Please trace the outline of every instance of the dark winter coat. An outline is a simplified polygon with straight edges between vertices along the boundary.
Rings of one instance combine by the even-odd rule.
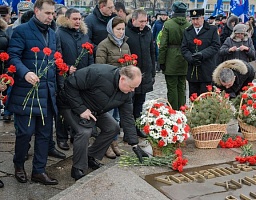
[[[230,37],[231,33],[232,34],[234,26],[232,26],[232,22],[235,22],[235,25],[239,23],[239,21],[238,17],[233,15],[234,16],[230,16],[227,21],[226,25],[224,27],[220,36],[220,40],[222,45],[225,42],[226,38]]]
[[[156,20],[156,22],[155,22],[153,27],[152,28],[153,37],[153,41],[156,41],[157,40],[157,36],[158,34],[162,29],[165,21],[164,21],[160,19],[161,20]]]
[[[209,25],[205,20],[203,26],[198,35],[196,33],[194,29],[193,25],[189,26],[184,32],[183,40],[182,41],[181,50],[182,54],[189,64],[188,67],[187,80],[190,82],[211,82],[212,80],[212,73],[216,67],[216,56],[218,51],[220,47],[220,39],[217,31],[217,27],[214,25]],[[198,39],[202,41],[202,45],[198,47],[198,51],[202,53],[203,57],[201,66],[197,66],[197,74],[194,69],[194,73],[193,74],[192,54],[196,52],[196,46],[194,42],[194,39]]]
[[[98,46],[96,53],[96,58],[95,63],[102,64],[110,64],[116,66],[121,67],[121,63],[118,62],[118,58],[119,60],[125,54],[131,54],[130,51],[129,45],[126,42],[128,38],[129,37],[125,37],[124,40],[123,44],[119,47],[116,43],[111,35],[109,34],[107,38],[102,41]]]
[[[226,39],[224,43],[221,47],[219,53],[219,54],[223,59],[223,61],[234,59],[239,59],[247,62],[254,61],[255,59],[255,51],[253,43],[251,38],[249,37],[247,32],[246,32],[243,40],[241,42],[241,39],[235,37],[235,33],[232,33],[231,36]],[[229,52],[229,49],[234,46],[238,47],[237,48],[241,46],[242,45],[249,47],[249,50],[247,51],[235,51]]]
[[[130,37],[127,41],[127,42],[130,48],[130,50],[132,54],[136,54],[138,57],[138,61],[137,65],[140,69],[143,75],[142,81],[139,87],[135,89],[135,93],[140,94],[145,94],[153,90],[153,82],[152,78],[155,77],[155,54],[153,40],[151,30],[147,25],[141,32],[138,27],[134,27],[132,24],[131,20],[129,20],[128,24],[125,30],[126,36]]]
[[[164,28],[162,32],[162,34],[159,51],[159,62],[160,64],[164,64],[167,68],[162,72],[166,75],[186,75],[187,73],[188,64],[186,60],[184,58],[181,53],[181,43],[184,31],[190,24],[186,19],[185,17],[174,17],[164,23]]]
[[[88,30],[84,22],[81,22],[79,30],[74,30],[76,29],[71,28],[69,22],[65,16],[60,16],[57,21],[57,25],[59,26],[58,30],[56,31],[56,35],[58,39],[60,42],[60,46],[58,50],[62,53],[64,62],[69,66],[74,65],[77,58],[80,54],[82,50],[82,44],[89,42],[91,43],[87,34],[87,30]],[[86,53],[78,64],[77,69],[80,69],[94,63],[93,56],[87,53]]]
[[[74,73],[74,76],[69,76],[65,82],[65,92],[69,102],[70,107],[75,114],[79,115],[88,109],[93,112],[94,112],[96,116],[109,111],[114,108],[118,108],[119,110],[121,122],[124,132],[128,138],[129,144],[138,144],[138,139],[136,133],[135,124],[133,114],[133,108],[132,99],[133,93],[130,92],[126,94],[119,90],[119,81],[120,77],[119,72],[119,68],[111,65],[103,64],[95,64],[79,70]]]
[[[88,42],[92,43],[91,42],[87,34],[87,27],[84,22],[81,22],[79,31],[72,28],[69,22],[65,16],[60,16],[57,20],[57,24],[59,27],[56,32],[56,36],[58,41],[58,51],[62,53],[64,62],[70,67],[70,66],[75,64],[76,60],[80,54],[82,50],[82,44]],[[65,96],[62,91],[64,87],[64,77],[59,75],[57,75],[58,93],[57,98],[57,102],[58,108],[64,108],[68,106],[68,102],[66,102],[66,100]],[[79,63],[77,67],[77,70],[88,66],[94,63],[94,60],[93,55],[86,53],[82,58]]]
[[[16,72],[14,75],[14,80],[15,82],[10,95],[8,104],[7,109],[10,111],[20,115],[30,115],[31,110],[30,109],[33,99],[33,108],[32,112],[33,116],[41,116],[40,108],[38,102],[36,93],[34,100],[32,93],[24,110],[23,103],[25,99],[27,94],[33,86],[25,80],[25,75],[29,72],[36,72],[35,63],[35,53],[31,51],[31,47],[38,47],[41,51],[37,53],[37,63],[38,68],[40,67],[44,57],[43,48],[48,47],[52,50],[51,55],[46,57],[42,66],[42,70],[46,67],[48,60],[53,60],[53,56],[56,50],[56,41],[55,32],[49,28],[47,32],[48,34],[48,43],[47,45],[43,35],[38,28],[32,18],[28,23],[22,24],[15,28],[11,39],[9,45],[8,52],[10,56],[10,64],[16,65]],[[47,107],[50,101],[54,109],[55,113],[57,113],[56,100],[56,71],[55,66],[51,66],[47,72],[46,76],[41,77],[39,86],[38,95],[40,102],[42,110],[44,116],[47,116]]]
[[[0,20],[0,53],[4,51],[6,52],[7,51],[8,43],[8,38],[5,32],[5,29],[6,31],[8,25],[7,24],[1,17]]]
[[[7,51],[8,43],[8,38],[5,32],[6,29],[8,25],[7,24],[1,17],[0,19],[0,54],[1,52],[5,52]],[[0,74],[4,73],[4,69],[2,67],[2,61],[0,61]]]
[[[214,71],[212,77],[213,77],[213,81],[220,89],[224,90],[228,93],[229,93],[231,97],[233,97],[237,96],[241,92],[243,87],[248,85],[254,78],[255,74],[254,68],[248,63],[241,60],[235,59],[231,60],[229,60],[224,62],[217,66],[217,67]],[[220,73],[223,68],[229,68],[233,70],[235,76],[235,80],[234,85],[227,89],[226,88],[222,86],[219,77],[220,77]]]
[[[88,28],[88,36],[95,46],[95,47],[108,36],[108,33],[106,29],[108,21],[113,17],[117,15],[113,14],[112,16],[103,16],[100,11],[98,7],[98,5],[96,5],[96,6],[91,14],[90,14],[85,18],[85,22]]]

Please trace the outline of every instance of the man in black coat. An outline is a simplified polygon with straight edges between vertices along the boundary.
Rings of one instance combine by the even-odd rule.
[[[81,16],[80,11],[74,8],[70,8],[66,11],[65,16],[60,16],[57,20],[58,30],[56,31],[56,35],[59,42],[58,50],[62,53],[64,62],[69,66],[69,73],[70,75],[78,69],[80,69],[94,63],[93,55],[86,53],[81,59],[78,65],[74,67],[76,60],[82,52],[82,44],[89,42],[91,43],[87,34],[87,27],[83,21],[81,21]],[[64,121],[58,115],[56,126],[56,138],[58,147],[64,150],[68,150],[69,146],[67,142],[68,140],[68,133],[67,128]],[[64,76],[58,76],[58,91],[64,88]],[[57,103],[58,109],[62,109],[59,106],[59,99],[57,95]]]
[[[105,64],[94,64],[76,71],[73,76],[69,76],[65,83],[64,88],[70,107],[61,111],[66,121],[75,131],[73,146],[73,164],[71,172],[71,176],[76,180],[77,180],[84,176],[88,168],[96,169],[102,166],[96,159],[101,160],[104,156],[113,139],[120,130],[119,126],[115,119],[107,112],[114,108],[119,109],[121,123],[129,145],[133,146],[133,150],[136,154],[142,163],[142,156],[148,156],[137,146],[138,140],[136,133],[135,122],[132,113],[132,98],[134,90],[140,85],[142,77],[141,71],[136,67],[131,65],[120,68]],[[92,145],[93,146],[88,147],[90,138],[92,131],[92,129],[95,125],[101,129],[101,132]]]
[[[131,53],[138,56],[137,62],[138,61],[137,65],[140,69],[143,75],[142,81],[139,87],[135,89],[135,94],[133,98],[133,111],[135,119],[140,117],[141,115],[143,103],[145,102],[146,94],[147,93],[153,90],[154,79],[155,75],[155,47],[153,43],[153,38],[151,30],[147,25],[147,12],[141,9],[139,9],[134,11],[132,15],[132,19],[129,21],[125,30],[126,36],[130,37],[127,41],[130,48]],[[147,136],[138,129],[137,130],[138,136],[143,137]],[[126,140],[126,138],[123,139]]]
[[[107,37],[108,33],[106,29],[108,21],[113,17],[117,15],[113,14],[114,9],[114,5],[113,0],[99,0],[98,3],[91,14],[90,14],[85,18],[85,22],[88,28],[88,35],[90,39],[95,47],[95,51],[98,44]]]
[[[198,93],[196,94],[199,95],[207,91],[206,85],[211,85],[212,79],[212,73],[216,66],[216,56],[218,51],[220,47],[220,39],[217,31],[217,27],[213,25],[209,25],[204,19],[204,8],[199,8],[201,9],[196,9],[190,10],[190,16],[192,20],[192,25],[185,29],[182,42],[181,49],[182,54],[188,62],[188,67],[187,80],[189,83],[189,96],[194,93]],[[196,46],[195,39],[200,41]]]
[[[235,98],[241,92],[243,87],[248,85],[248,83],[252,82],[255,76],[255,72],[253,67],[248,63],[244,61],[237,59],[232,59],[234,60],[229,60],[222,63],[214,70],[213,75],[213,82],[221,89],[225,90],[229,94],[231,98]]]

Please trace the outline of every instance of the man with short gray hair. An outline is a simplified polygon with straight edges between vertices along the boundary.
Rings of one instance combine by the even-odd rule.
[[[214,70],[212,77],[213,78],[213,82],[221,89],[225,90],[229,94],[231,98],[235,98],[241,92],[243,87],[248,85],[248,83],[252,82],[255,76],[255,72],[253,67],[248,63],[244,61],[237,59],[232,59],[234,60],[229,60],[222,63]]]

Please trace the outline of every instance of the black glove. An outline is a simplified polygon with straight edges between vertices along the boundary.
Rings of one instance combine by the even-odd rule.
[[[197,60],[201,61],[203,58],[203,56],[201,52],[199,52],[192,54],[192,56],[193,60]]]
[[[165,71],[166,67],[164,64],[160,64],[160,69],[163,71]]]
[[[201,61],[199,60],[193,60],[193,65],[197,66],[201,66]]]
[[[155,81],[155,77],[152,77],[152,83],[154,86]]]
[[[132,146],[134,147],[132,148],[134,152],[138,158],[141,164],[143,161],[143,157],[149,157],[148,154],[146,154],[137,144],[136,146]]]

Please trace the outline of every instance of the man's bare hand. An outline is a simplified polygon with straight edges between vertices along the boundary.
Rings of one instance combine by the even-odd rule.
[[[34,85],[38,82],[40,82],[40,80],[37,75],[33,72],[28,72],[25,76],[25,80],[33,85]]]
[[[0,92],[2,92],[6,90],[7,88],[6,84],[2,84],[0,81]]]
[[[70,66],[69,73],[70,75],[74,73],[77,69],[76,67],[72,66]]]
[[[93,115],[89,109],[87,109],[87,110],[80,114],[81,119],[82,118],[86,118],[84,119],[90,120],[91,117],[94,121],[97,121],[96,117]]]

